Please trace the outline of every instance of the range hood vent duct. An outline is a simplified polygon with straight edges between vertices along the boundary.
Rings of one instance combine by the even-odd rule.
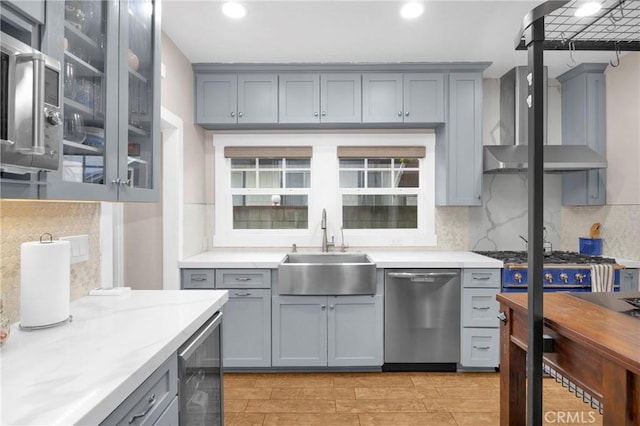
[[[528,162],[528,106],[526,101],[528,94],[527,67],[521,66],[512,69],[500,78],[500,145],[492,145],[484,146],[484,173],[516,173],[526,171]],[[546,145],[547,139],[547,84],[543,86],[544,94],[544,145],[543,150],[544,172],[558,172],[581,171],[595,169],[606,168],[606,159],[586,145]],[[547,82],[547,70],[545,66],[543,81]]]

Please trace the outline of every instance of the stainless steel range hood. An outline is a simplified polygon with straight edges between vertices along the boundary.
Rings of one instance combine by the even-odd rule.
[[[515,67],[501,77],[500,92],[500,145],[494,145],[484,146],[484,173],[514,173],[526,171],[528,162],[528,108],[526,99],[528,95],[527,67]],[[547,89],[545,84],[544,90],[545,94],[544,115],[545,119],[544,136],[544,172],[557,172],[580,171],[593,169],[606,168],[606,161],[602,155],[585,145],[546,145],[547,124]],[[545,69],[545,81],[547,80],[546,67]]]
[[[606,168],[606,161],[595,151],[585,145],[545,145],[543,149],[544,172],[557,172],[580,171],[602,168]],[[507,146],[503,145],[484,146],[484,173],[514,173],[526,171],[528,162],[528,145]]]

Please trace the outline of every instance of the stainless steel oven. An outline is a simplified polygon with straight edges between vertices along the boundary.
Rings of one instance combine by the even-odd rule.
[[[62,83],[60,63],[35,49],[2,32],[0,39],[0,140],[2,171],[21,173],[58,169],[63,136],[61,107]]]
[[[215,426],[223,424],[223,378],[221,348],[222,313],[218,312],[197,331],[178,351],[179,385],[179,399],[180,403],[179,416],[181,426],[194,426],[199,425]]]

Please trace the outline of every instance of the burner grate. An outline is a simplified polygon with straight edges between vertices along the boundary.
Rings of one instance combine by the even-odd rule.
[[[616,264],[615,259],[611,258],[587,255],[575,252],[561,251],[553,251],[550,256],[545,256],[544,261],[545,264]],[[507,264],[525,264],[528,260],[527,251],[473,251],[475,253],[500,260]]]

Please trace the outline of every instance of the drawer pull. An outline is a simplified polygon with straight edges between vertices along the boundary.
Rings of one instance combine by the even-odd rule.
[[[244,296],[249,296],[252,294],[249,292],[244,292],[240,293],[234,293],[235,296],[246,297]]]
[[[490,308],[490,306],[473,306],[473,309],[478,310],[489,310]]]
[[[130,420],[129,419],[129,424],[131,424],[137,419],[146,416],[155,404],[156,402],[156,396],[154,393],[148,400],[148,406],[145,411],[139,414],[132,416]]]
[[[479,350],[489,350],[490,348],[490,346],[481,346],[473,345],[473,348]]]
[[[196,281],[200,282],[207,281],[207,280],[206,276],[198,275],[200,276],[193,276],[191,277],[191,281]]]
[[[251,281],[251,277],[236,277],[235,280],[240,282],[244,282]]]
[[[478,276],[476,275],[472,275],[472,279],[475,280],[479,280],[483,281],[491,279],[489,275],[482,275]]]

